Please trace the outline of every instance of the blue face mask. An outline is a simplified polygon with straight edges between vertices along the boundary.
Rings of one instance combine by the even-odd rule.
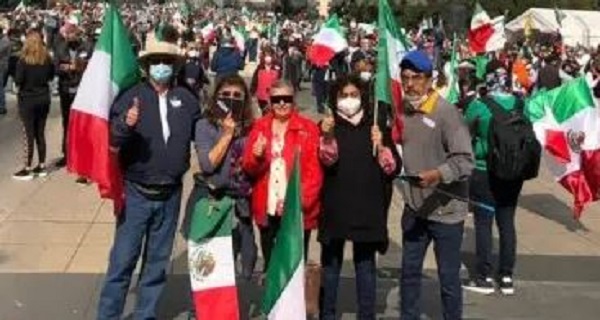
[[[157,64],[155,65],[151,65],[149,69],[149,73],[151,78],[158,83],[164,84],[168,83],[171,79],[173,74],[173,68],[171,65],[161,64]]]

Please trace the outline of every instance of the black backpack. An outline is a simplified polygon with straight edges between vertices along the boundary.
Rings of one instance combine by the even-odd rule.
[[[482,98],[482,102],[487,105],[492,114],[489,130],[488,139],[488,172],[499,179],[511,181],[518,180],[528,180],[537,177],[539,171],[542,148],[540,144],[537,140],[531,123],[525,116],[523,111],[524,107],[524,103],[522,99],[518,97],[515,108],[511,111],[507,111],[489,96]]]

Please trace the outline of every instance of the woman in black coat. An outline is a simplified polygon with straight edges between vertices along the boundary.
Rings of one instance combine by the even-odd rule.
[[[321,162],[325,168],[325,174],[322,192],[322,211],[318,239],[322,246],[323,288],[320,320],[336,319],[337,291],[343,256],[345,241],[353,242],[353,254],[356,276],[358,311],[358,320],[375,319],[376,283],[376,267],[375,256],[377,252],[385,253],[388,241],[387,219],[392,191],[392,181],[401,166],[401,161],[392,141],[390,130],[385,126],[385,119],[381,119],[375,124],[370,106],[365,105],[362,100],[362,85],[359,78],[343,78],[334,83],[331,102],[333,115],[327,117],[321,122],[322,139],[320,153]]]

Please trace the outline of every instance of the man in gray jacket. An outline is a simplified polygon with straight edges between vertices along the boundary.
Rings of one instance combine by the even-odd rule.
[[[454,320],[462,318],[462,291],[459,272],[461,264],[460,255],[464,223],[468,210],[468,206],[465,200],[468,196],[468,179],[474,167],[473,155],[469,133],[458,110],[432,89],[432,62],[423,51],[411,51],[405,56],[400,65],[402,82],[404,91],[404,129],[402,143],[402,148],[405,183],[401,186],[406,204],[402,219],[403,240],[402,246],[401,299],[401,319],[406,320],[420,319],[420,300],[422,269],[424,259],[429,245],[432,241],[437,262],[443,308],[443,320]]]
[[[9,60],[11,53],[11,43],[7,36],[4,33],[4,29],[0,26],[0,115],[6,114],[5,84],[4,83],[8,69],[9,64]]]

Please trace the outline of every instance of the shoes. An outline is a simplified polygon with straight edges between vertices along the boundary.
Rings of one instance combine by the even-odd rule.
[[[55,166],[59,168],[65,167],[66,165],[66,159],[67,158],[63,157],[61,158],[56,162]]]
[[[7,114],[7,110],[3,108],[1,109],[0,110],[0,115],[6,115]]]
[[[85,185],[89,184],[89,182],[86,178],[80,177],[78,177],[76,181],[77,184]]]
[[[48,174],[48,172],[45,166],[43,165],[39,165],[32,170],[32,174],[36,177],[46,177]]]
[[[23,181],[31,181],[34,177],[33,171],[27,168],[25,168],[13,174],[12,178],[16,180]]]
[[[495,292],[495,288],[494,284],[493,279],[488,277],[488,278],[483,279],[479,278],[470,281],[466,284],[462,286],[465,290],[477,293],[486,295],[490,295],[494,293]]]
[[[512,277],[507,276],[503,276],[500,280],[499,284],[499,288],[502,294],[505,295],[511,296],[515,294],[514,284],[513,281]]]

